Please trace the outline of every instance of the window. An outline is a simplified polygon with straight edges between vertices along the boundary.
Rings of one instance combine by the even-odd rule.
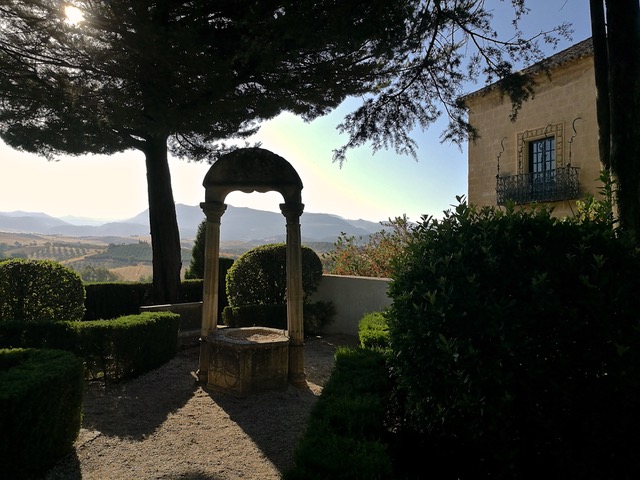
[[[564,148],[563,123],[557,123],[517,133],[517,170],[515,175],[498,176],[496,184],[496,200],[498,205],[504,205],[508,202],[513,202],[520,205],[535,202],[552,202],[579,198],[578,168],[564,164]]]
[[[529,173],[542,174],[545,172],[550,172],[555,170],[555,137],[551,137],[529,142]]]

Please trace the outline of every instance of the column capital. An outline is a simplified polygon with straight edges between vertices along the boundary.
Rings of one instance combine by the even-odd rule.
[[[298,223],[299,219],[303,212],[304,208],[304,204],[300,203],[283,203],[279,205],[282,213],[285,217],[287,219],[287,223]]]
[[[204,212],[208,222],[216,223],[220,223],[221,216],[226,212],[227,205],[221,202],[201,202],[200,206]]]

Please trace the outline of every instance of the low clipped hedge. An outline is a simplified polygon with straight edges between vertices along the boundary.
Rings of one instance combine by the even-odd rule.
[[[10,479],[32,478],[43,473],[71,450],[80,429],[83,388],[83,369],[81,361],[70,352],[56,350],[14,349],[1,349],[0,354],[0,436],[0,461],[2,478]]]
[[[229,306],[225,307],[222,313],[222,317],[224,324],[230,327],[241,327],[260,326],[287,330],[287,305],[277,304],[275,305],[250,305],[238,307],[233,307]],[[331,302],[320,301],[312,304],[303,304],[303,313],[304,333],[307,335],[315,335],[319,334],[324,326],[330,322],[335,314],[335,308]]]
[[[167,312],[146,312],[141,314],[126,316],[111,320],[40,323],[0,322],[0,347],[9,348],[56,348],[68,350],[78,355],[84,361],[86,378],[101,378],[106,382],[133,377],[162,365],[176,354],[179,323],[179,315]]]
[[[385,349],[389,347],[389,330],[386,318],[382,312],[372,312],[363,316],[359,323],[358,334],[361,346],[364,348],[374,348]]]
[[[103,377],[104,381],[130,378],[158,367],[175,356],[177,349],[177,338],[179,327],[179,315],[167,312],[149,312],[136,315],[124,316],[114,320],[100,320],[88,322],[75,322],[78,342],[75,352],[84,360],[86,374],[92,378]]]
[[[324,388],[321,396],[311,411],[308,427],[295,451],[295,466],[284,474],[284,480],[343,479],[394,479],[392,459],[387,451],[385,420],[388,396],[390,389],[385,357],[381,352],[367,349],[355,349],[341,348],[337,350],[335,370]]]

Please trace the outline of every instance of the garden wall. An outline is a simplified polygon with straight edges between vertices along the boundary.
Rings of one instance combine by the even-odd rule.
[[[345,334],[358,336],[358,323],[364,314],[381,310],[390,305],[391,301],[387,294],[389,279],[368,277],[329,275],[324,274],[317,290],[310,300],[313,302],[322,300],[333,302],[336,309],[336,314],[332,322],[322,330],[328,334]]]
[[[387,296],[387,292],[389,279],[369,277],[333,275],[324,274],[317,290],[311,298],[311,302],[322,301],[331,301],[335,307],[337,313],[330,324],[323,328],[323,332],[329,334],[344,334],[358,336],[358,322],[365,314],[379,311],[391,304],[391,299]],[[181,344],[197,343],[200,331],[202,302],[182,303],[184,304],[146,306],[140,307],[140,311],[169,311],[180,314]]]

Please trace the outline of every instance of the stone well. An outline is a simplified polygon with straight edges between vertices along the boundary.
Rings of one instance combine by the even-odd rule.
[[[283,330],[264,327],[243,327],[241,328],[218,328],[215,334],[209,337],[207,341],[210,352],[207,387],[215,391],[221,391],[241,395],[262,391],[287,388],[288,382],[289,360],[289,339]]]

